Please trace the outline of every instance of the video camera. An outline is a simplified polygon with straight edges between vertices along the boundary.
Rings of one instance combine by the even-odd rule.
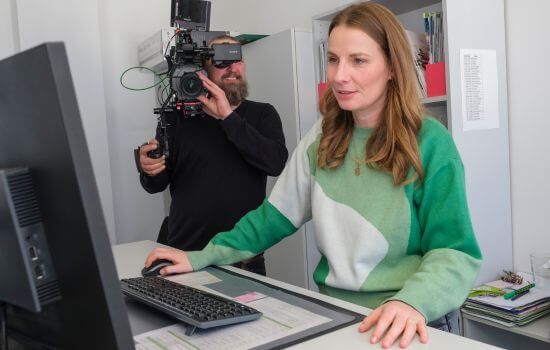
[[[213,64],[219,67],[224,67],[241,60],[241,44],[214,44],[211,49],[206,45],[207,40],[226,34],[226,32],[209,32],[211,2],[200,0],[172,0],[171,25],[176,28],[175,35],[175,45],[171,47],[170,54],[166,56],[168,67],[168,76],[170,80],[170,88],[176,98],[175,108],[181,110],[186,117],[201,113],[201,109],[196,97],[207,92],[203,87],[197,72],[203,70],[203,65],[205,60],[211,59]],[[197,45],[202,40],[203,46]]]
[[[240,44],[215,44],[210,48],[205,46],[200,47],[194,42],[190,32],[183,30],[176,30],[176,45],[172,47],[170,55],[166,57],[168,63],[170,86],[180,104],[176,104],[176,109],[183,111],[184,115],[188,116],[197,114],[201,112],[200,106],[197,102],[196,97],[202,94],[206,94],[207,90],[203,88],[202,83],[196,72],[203,70],[203,62],[208,59],[212,60],[213,65],[220,68],[229,66],[230,64],[241,60],[241,49]]]
[[[167,131],[168,126],[164,114],[168,112],[180,112],[185,117],[203,115],[202,104],[196,99],[200,95],[207,95],[208,91],[204,87],[197,73],[202,71],[206,75],[203,70],[205,61],[210,59],[214,66],[219,68],[226,67],[242,59],[241,44],[226,43],[207,46],[207,41],[229,33],[221,31],[215,32],[209,32],[211,2],[202,0],[171,0],[171,26],[175,27],[175,31],[166,48],[165,55],[168,69],[167,74],[170,92],[160,108],[155,108],[154,113],[158,115],[158,122],[156,136],[158,143],[157,149],[148,153],[150,158],[159,158],[164,155],[168,158],[170,154]],[[136,164],[140,172],[142,171],[139,165],[139,148],[135,150]],[[169,47],[174,38],[175,45]],[[166,53],[170,47],[169,55]],[[200,47],[198,43],[203,43]]]

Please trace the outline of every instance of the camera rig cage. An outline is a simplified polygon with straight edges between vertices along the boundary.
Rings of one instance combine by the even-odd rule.
[[[156,138],[158,145],[155,150],[148,152],[148,156],[152,158],[159,158],[164,155],[166,159],[170,156],[168,137],[168,126],[165,116],[166,112],[179,112],[185,117],[203,115],[202,105],[196,98],[200,95],[207,95],[208,91],[204,87],[197,73],[203,70],[205,61],[210,59],[215,66],[220,67],[228,66],[242,59],[241,44],[231,43],[215,44],[211,47],[207,47],[207,41],[219,36],[228,35],[227,31],[209,31],[211,2],[203,0],[171,0],[171,26],[175,28],[174,34],[167,45],[165,52],[165,57],[168,69],[167,74],[170,92],[159,108],[154,108],[154,114],[158,115],[157,119]],[[139,160],[139,146],[134,152],[136,164],[139,172],[143,173]],[[173,40],[175,45],[170,46]],[[200,47],[198,43],[203,43]]]

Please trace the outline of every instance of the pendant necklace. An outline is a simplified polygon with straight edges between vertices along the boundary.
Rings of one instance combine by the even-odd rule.
[[[367,161],[364,159],[359,159],[355,157],[353,159],[355,163],[355,168],[354,170],[355,176],[359,176],[361,173],[361,165],[367,165]]]

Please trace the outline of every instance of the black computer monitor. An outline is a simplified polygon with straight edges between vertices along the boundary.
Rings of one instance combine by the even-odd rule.
[[[0,168],[26,167],[30,170],[42,216],[45,233],[62,298],[43,307],[41,312],[36,313],[8,305],[7,320],[10,348],[30,348],[39,343],[62,349],[130,349],[134,348],[128,317],[121,293],[116,270],[78,107],[65,48],[63,43],[46,43],[0,61]]]

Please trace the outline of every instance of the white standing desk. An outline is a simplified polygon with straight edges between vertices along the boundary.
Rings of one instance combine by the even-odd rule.
[[[373,345],[369,344],[370,333],[361,333],[357,332],[358,325],[351,325],[290,347],[289,349],[309,349],[313,350],[326,349],[382,349],[380,343]],[[139,277],[146,257],[153,248],[161,245],[151,241],[141,241],[137,242],[112,246],[119,278]],[[417,336],[408,349],[413,350],[464,350],[499,349],[499,348],[472,340],[437,330],[432,328],[428,328],[429,340],[428,344],[421,344]],[[139,303],[128,300],[127,305],[130,324],[134,335],[176,323],[174,320],[155,310]],[[294,292],[315,298],[366,315],[372,310],[305,289],[229,266],[223,268],[287,289]],[[398,341],[391,349],[399,349]]]

